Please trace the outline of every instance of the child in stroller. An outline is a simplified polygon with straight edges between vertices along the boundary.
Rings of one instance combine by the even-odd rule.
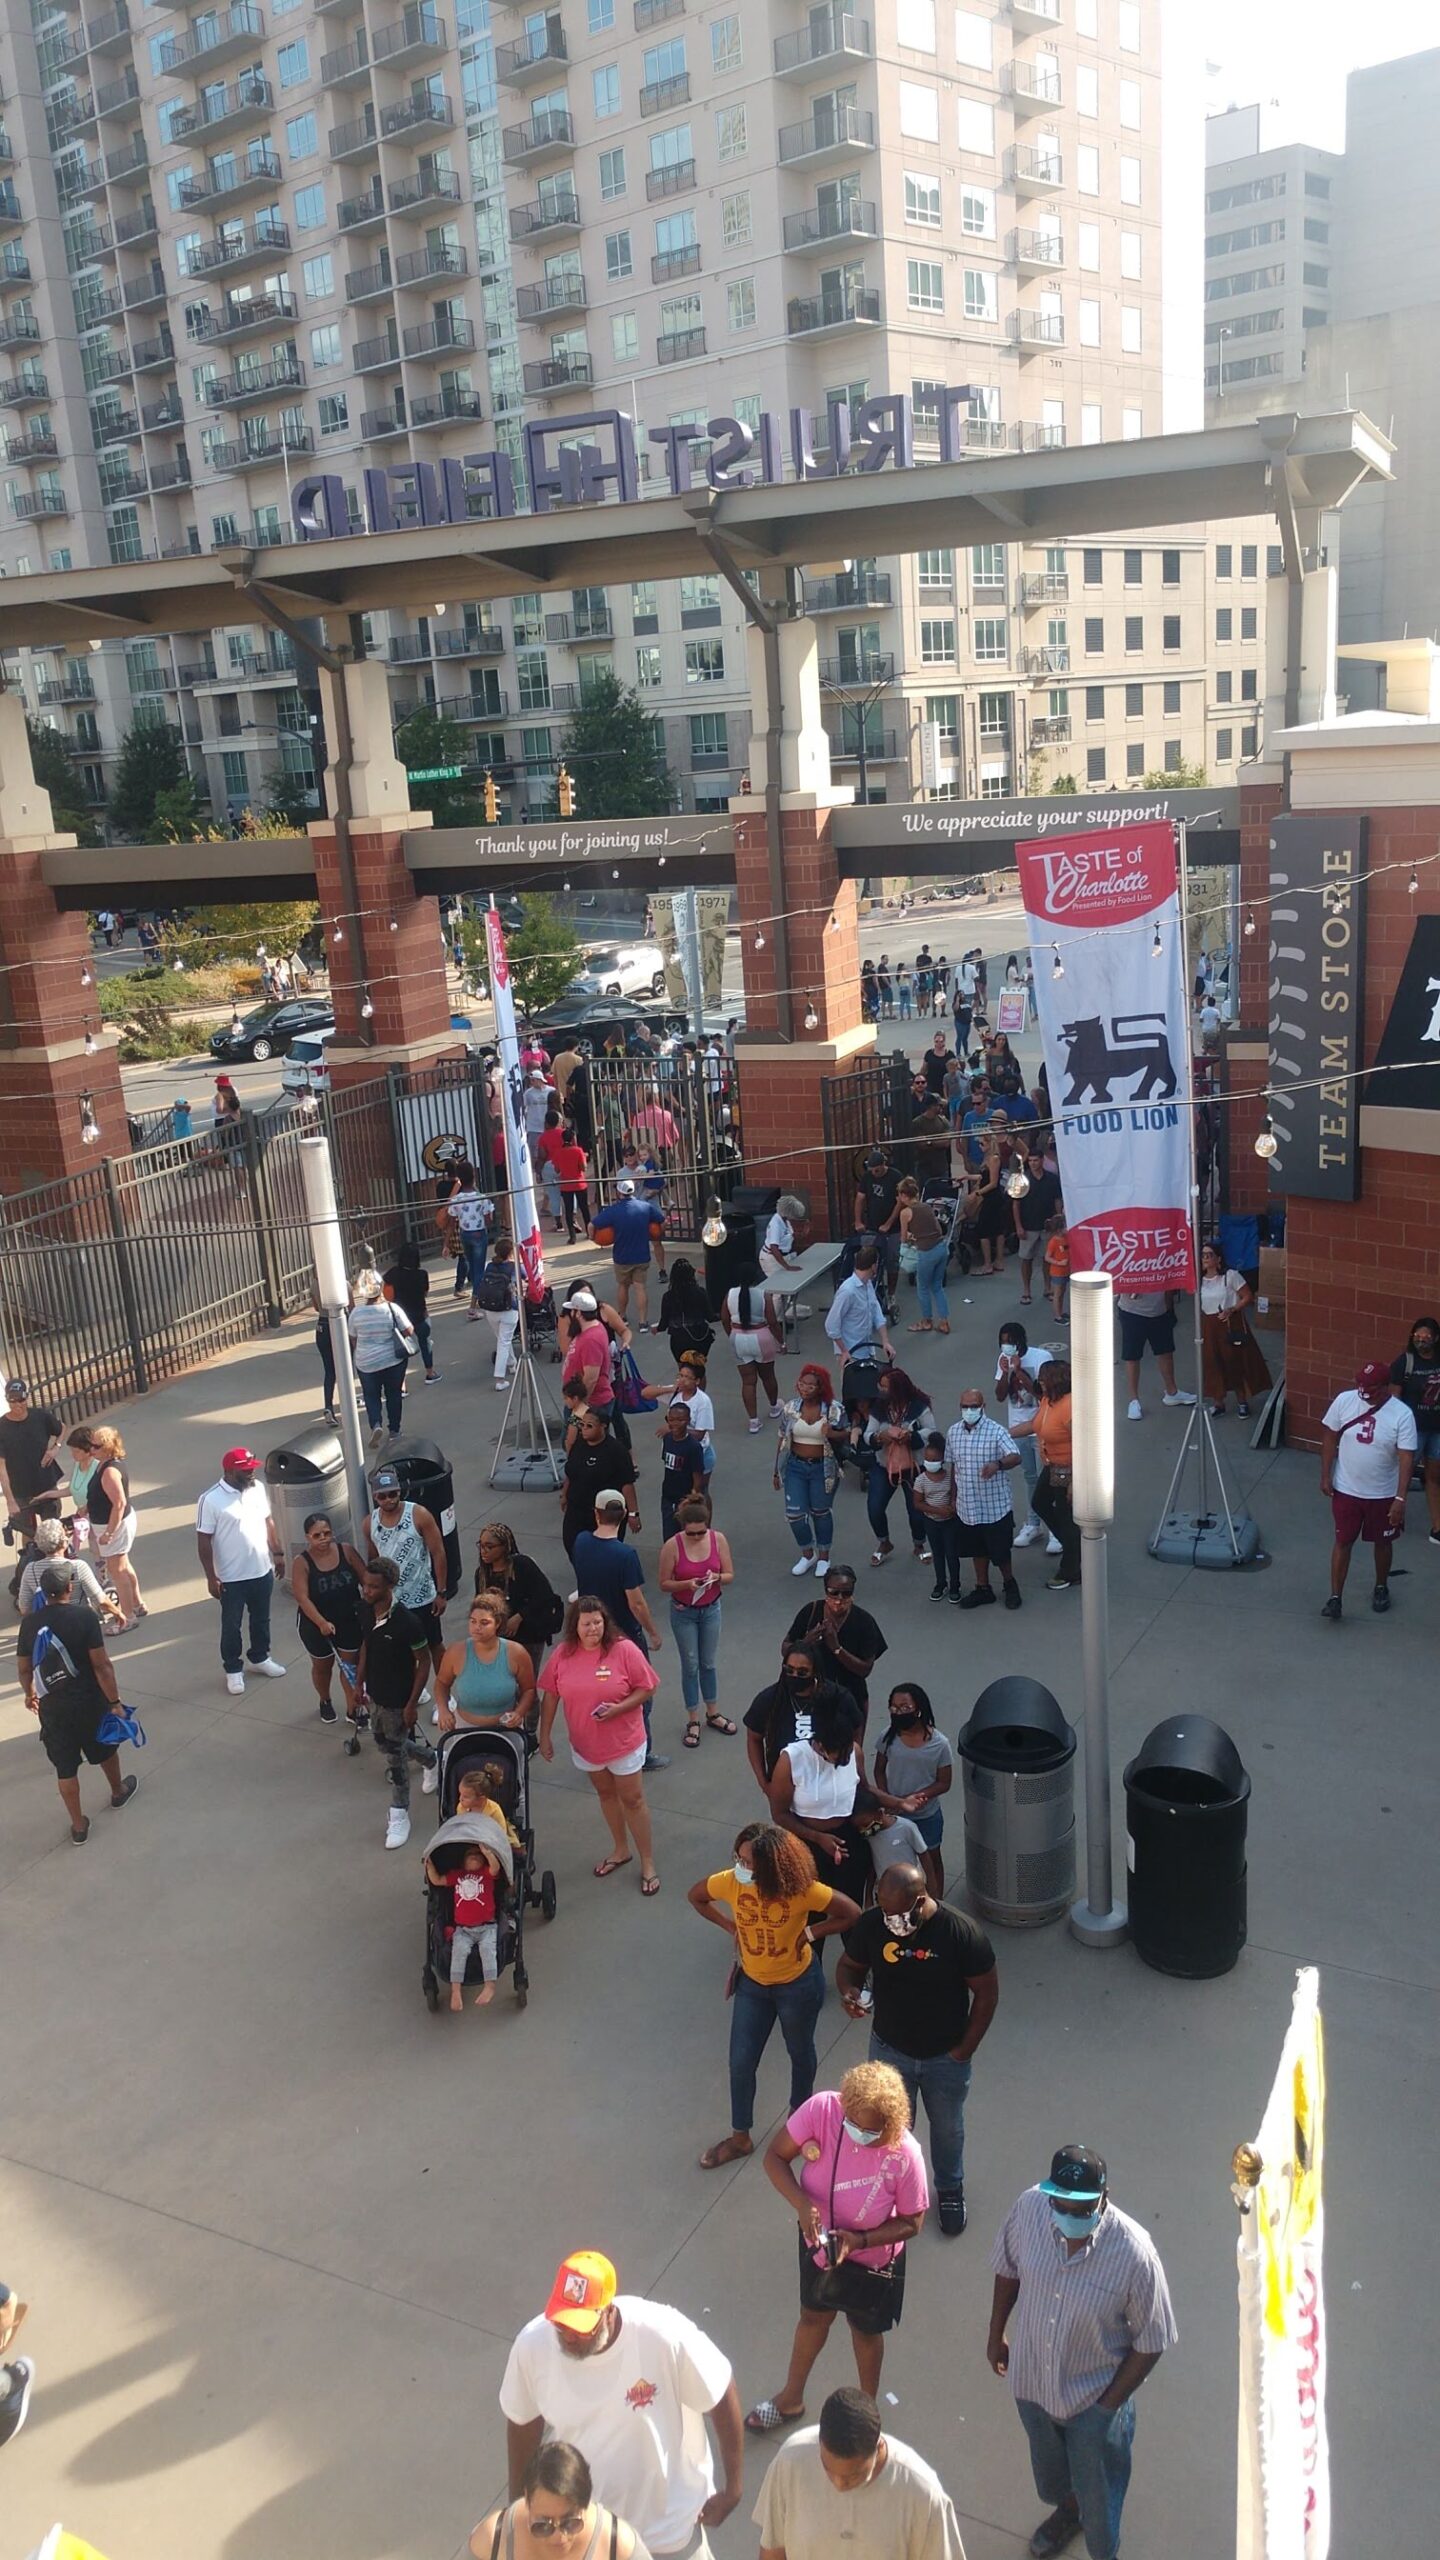
[[[460,1866],[442,1872],[428,1855],[425,1861],[426,1882],[450,1893],[452,1906],[449,1978],[451,2012],[463,2009],[463,1987],[471,1960],[478,1957],[483,1979],[473,2005],[486,2006],[494,1999],[497,1975],[496,1887],[500,1872],[499,1855],[478,1839],[460,1847]]]
[[[467,1981],[479,1990],[511,1970],[517,2007],[528,2004],[528,1977],[523,1950],[526,1909],[537,1907],[548,1921],[556,1908],[555,1880],[548,1869],[536,1882],[528,1784],[529,1737],[524,1731],[501,1728],[453,1732],[440,1740],[439,1801],[442,1820],[425,1856],[426,1944],[421,1986],[432,2013],[441,2007],[441,1984],[450,1982],[452,2010],[461,2006]],[[462,1914],[455,1886],[457,1873],[477,1874],[468,1853],[481,1849],[492,1867],[493,1921]],[[493,1960],[487,1965],[483,1931],[494,1925]],[[456,1927],[469,1933],[460,1956],[454,1948]]]

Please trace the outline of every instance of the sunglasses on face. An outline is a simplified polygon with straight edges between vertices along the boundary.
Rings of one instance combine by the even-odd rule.
[[[583,2512],[555,2518],[544,2518],[528,2517],[529,2530],[537,2539],[546,2540],[556,2535],[572,2536],[583,2528],[585,2520]]]

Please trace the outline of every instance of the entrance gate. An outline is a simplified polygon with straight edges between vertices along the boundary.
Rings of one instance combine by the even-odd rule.
[[[908,1134],[910,1118],[909,1096],[914,1069],[902,1052],[866,1059],[844,1074],[823,1078],[820,1087],[831,1237],[839,1239],[852,1233],[854,1193],[865,1151],[877,1145],[885,1146],[901,1164],[906,1160],[897,1152]]]

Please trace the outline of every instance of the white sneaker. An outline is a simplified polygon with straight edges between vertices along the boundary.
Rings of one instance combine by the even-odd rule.
[[[827,1556],[817,1558],[814,1567],[815,1576],[822,1579],[827,1575],[830,1568],[831,1559]]]
[[[226,1673],[225,1680],[226,1688],[229,1694],[236,1695],[245,1694],[245,1681],[242,1671]]]
[[[1185,1391],[1178,1390],[1173,1393],[1164,1395],[1162,1400],[1165,1407],[1193,1407],[1197,1400],[1195,1394]]]
[[[1062,1545],[1059,1539],[1052,1535],[1048,1536],[1046,1550],[1047,1556],[1059,1555],[1063,1552]]]
[[[813,1308],[806,1304],[796,1304],[791,1311],[795,1321],[805,1320],[813,1316]]]
[[[1130,1399],[1127,1409],[1127,1418],[1132,1421],[1143,1419],[1143,1407],[1138,1399]]]
[[[811,1572],[814,1560],[812,1555],[802,1554],[791,1568],[792,1578],[797,1578],[807,1575]]]
[[[410,1837],[411,1823],[408,1811],[400,1807],[392,1807],[388,1813],[386,1835],[384,1845],[387,1850],[397,1849],[405,1845]]]
[[[422,1688],[417,1704],[421,1707],[431,1704],[433,1699],[433,1689],[428,1681]],[[438,1722],[438,1706],[432,1718],[432,1722]]]
[[[368,1436],[368,1447],[373,1451],[379,1447],[385,1435],[382,1425],[377,1425],[373,1427]]]
[[[1031,1546],[1044,1536],[1045,1532],[1038,1524],[1032,1521],[1028,1521],[1014,1537],[1013,1544],[1016,1549]]]
[[[508,1384],[508,1380],[496,1377],[494,1381],[494,1391],[497,1393],[504,1393]]]
[[[784,1406],[776,1402],[769,1408],[769,1418],[773,1420],[783,1419],[784,1413]]]
[[[271,1678],[286,1676],[288,1667],[280,1663],[270,1655],[264,1661],[251,1663],[250,1668],[256,1675]]]
[[[437,1794],[439,1783],[439,1770],[438,1761],[424,1770],[422,1778],[422,1794],[429,1796]]]

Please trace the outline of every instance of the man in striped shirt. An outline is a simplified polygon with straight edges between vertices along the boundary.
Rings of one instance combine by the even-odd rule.
[[[1048,2178],[1023,2192],[1011,2210],[991,2253],[995,2279],[987,2359],[995,2373],[1009,2377],[1029,2444],[1036,2490],[1053,2505],[1027,2546],[1036,2560],[1060,2553],[1083,2533],[1089,2560],[1115,2560],[1132,2455],[1135,2392],[1177,2334],[1163,2268],[1147,2232],[1108,2201],[1106,2163],[1094,2152],[1072,2143],[1055,2152]]]

